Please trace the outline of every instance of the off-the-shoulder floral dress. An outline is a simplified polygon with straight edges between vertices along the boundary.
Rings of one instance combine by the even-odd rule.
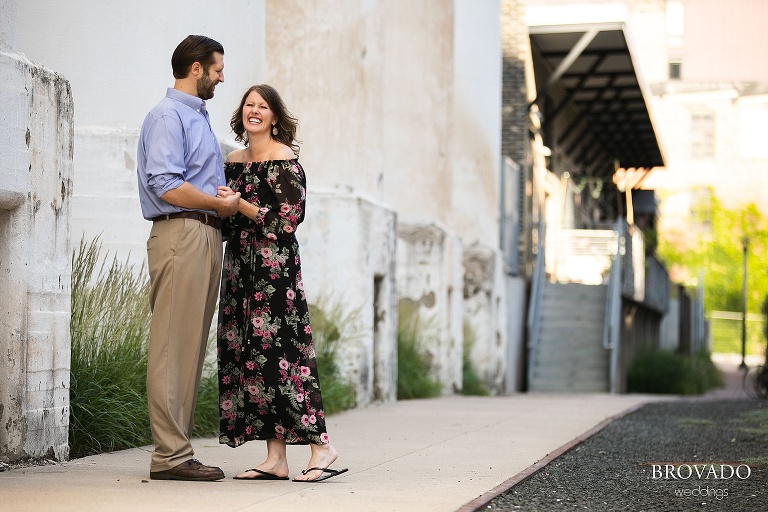
[[[244,199],[259,207],[260,215],[255,221],[239,213],[224,221],[223,234],[227,241],[223,266],[218,328],[219,396],[220,412],[220,443],[238,446],[250,440],[283,439],[287,444],[328,443],[307,303],[303,287],[298,244],[295,234],[296,226],[303,221],[306,195],[306,176],[297,159],[246,163],[226,162],[225,171],[228,185]]]

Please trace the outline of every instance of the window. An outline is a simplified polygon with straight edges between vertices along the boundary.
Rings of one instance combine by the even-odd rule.
[[[670,60],[669,65],[669,80],[679,80],[681,77],[681,62],[678,58],[678,60]]]
[[[768,105],[764,104],[754,104],[743,100],[740,104],[740,132],[739,136],[740,150],[740,156],[743,158],[768,158],[768,145],[765,144],[765,136],[768,131]]]
[[[706,159],[714,157],[714,115],[711,113],[696,113],[691,115],[691,157],[694,159]]]

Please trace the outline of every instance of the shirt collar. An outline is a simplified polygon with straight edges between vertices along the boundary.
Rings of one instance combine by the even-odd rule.
[[[206,112],[205,101],[198,97],[194,96],[188,94],[173,88],[168,88],[166,96],[182,103],[199,112]]]

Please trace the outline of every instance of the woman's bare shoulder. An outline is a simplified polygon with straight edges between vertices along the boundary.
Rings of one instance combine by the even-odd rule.
[[[296,158],[296,156],[292,149],[288,146],[280,143],[279,147],[271,154],[273,160],[291,160]]]
[[[245,162],[245,149],[237,149],[230,152],[227,156],[225,162]]]

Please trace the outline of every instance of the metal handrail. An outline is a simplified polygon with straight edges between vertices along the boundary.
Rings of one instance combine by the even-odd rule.
[[[622,219],[618,219],[616,226],[617,240],[615,256],[611,266],[609,281],[606,292],[606,299],[603,338],[603,349],[611,350],[610,363],[610,392],[615,394],[618,390],[618,373],[621,313],[622,267],[622,258],[624,251],[623,243],[624,239],[624,231]]]
[[[535,354],[539,336],[541,319],[541,312],[545,274],[545,230],[544,223],[540,221],[539,232],[539,243],[538,252],[536,256],[532,278],[527,322],[529,335],[528,340],[528,383],[532,383],[535,364]]]

